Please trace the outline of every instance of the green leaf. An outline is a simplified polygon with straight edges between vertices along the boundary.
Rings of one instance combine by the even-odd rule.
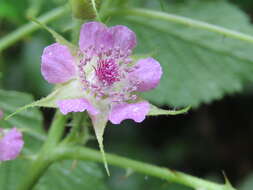
[[[178,110],[167,110],[161,109],[153,105],[151,105],[151,108],[148,114],[150,116],[166,115],[175,115],[187,113],[191,107],[189,106],[185,108]]]
[[[239,184],[238,189],[241,190],[252,190],[253,188],[253,173],[251,173],[247,176],[245,177],[247,178],[243,179],[243,181]]]
[[[199,28],[195,28],[188,23],[182,24],[156,19],[152,19],[152,14],[150,17],[138,16],[133,14],[123,17],[121,16],[113,17],[112,22],[113,25],[119,23],[128,25],[133,30],[137,33],[138,40],[137,53],[143,54],[149,52],[159,52],[154,57],[158,59],[162,65],[164,73],[160,84],[155,90],[145,93],[144,97],[157,104],[163,105],[168,104],[172,106],[184,106],[191,105],[195,107],[202,103],[208,103],[222,98],[226,95],[242,91],[245,84],[249,82],[253,82],[253,44],[245,41],[226,36]],[[173,14],[180,15],[231,29],[249,34],[253,34],[253,29],[247,16],[236,7],[224,0],[214,0],[210,1],[194,0],[196,1],[187,0],[182,3],[171,3],[167,6],[167,11]],[[144,6],[153,6],[157,3],[157,9],[160,8],[159,2],[145,1]]]
[[[0,189],[9,190],[17,190],[17,188],[21,180],[24,176],[24,174],[30,162],[28,160],[20,159],[9,161],[0,163]]]
[[[81,161],[61,161],[63,162],[54,163],[40,180],[34,189],[37,190],[48,190],[52,189],[57,190],[68,190],[72,189],[77,190],[82,190],[84,189],[89,190],[93,190],[95,186],[97,190],[108,190],[107,186],[105,185],[105,181],[103,171],[96,163],[93,163]],[[9,190],[17,190],[18,186],[22,182],[24,175],[27,171],[26,170],[30,164],[30,160],[18,159],[13,161],[5,162],[1,163],[0,168],[0,189]]]
[[[80,161],[62,161],[64,162],[54,163],[40,180],[38,184],[33,188],[36,190],[48,190],[52,189],[59,190],[71,190],[69,189],[78,190],[91,190],[95,188],[97,190],[106,190],[107,188],[104,182],[104,176],[102,171],[100,167],[95,163],[86,162]]]
[[[25,143],[25,147],[24,152],[29,151],[29,153],[31,149],[35,150],[40,146],[41,142],[41,141],[45,139],[45,132],[43,129],[42,116],[38,108],[34,108],[18,114],[14,117],[8,120],[0,120],[0,126],[3,127],[16,127],[20,129],[25,133],[24,138]],[[10,114],[12,113],[18,108],[33,101],[33,99],[31,95],[24,93],[13,91],[9,91],[1,90],[0,88],[0,109],[3,110],[5,116]]]

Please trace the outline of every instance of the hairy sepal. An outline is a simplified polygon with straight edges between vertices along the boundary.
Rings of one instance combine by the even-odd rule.
[[[100,114],[93,116],[91,116],[92,120],[92,122],[96,136],[102,156],[104,164],[104,166],[109,177],[110,175],[110,174],[107,162],[106,157],[104,150],[103,141],[103,136],[107,122],[108,122],[108,118],[109,110],[108,106],[104,105],[105,106],[101,105],[99,106],[100,110]]]
[[[80,87],[79,81],[75,80],[72,80],[68,82],[63,84],[57,85],[54,91],[47,96],[37,101],[31,103],[22,107],[17,109],[16,111],[5,118],[6,120],[20,112],[26,109],[37,106],[40,107],[57,108],[56,102],[59,100],[70,99],[87,98],[88,96]]]

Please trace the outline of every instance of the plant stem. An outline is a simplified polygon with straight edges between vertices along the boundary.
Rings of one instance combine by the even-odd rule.
[[[118,166],[127,169],[131,169],[137,172],[167,180],[171,182],[182,184],[195,189],[216,190],[236,190],[227,184],[223,185],[224,184],[219,184],[205,180],[186,174],[165,168],[156,166],[138,161],[133,160],[126,158],[110,154],[106,154],[107,162],[112,165]],[[63,146],[59,146],[55,151],[55,160],[74,159],[95,161],[98,162],[103,162],[103,158],[101,157],[101,153],[98,151],[83,147],[74,146],[68,147]]]
[[[68,143],[73,141],[77,138],[80,133],[80,127],[82,127],[83,121],[87,118],[83,118],[85,117],[84,113],[74,113],[73,120],[73,124],[70,132],[66,138],[65,138],[63,142],[67,144]],[[85,127],[87,127],[86,125]]]
[[[163,12],[151,10],[139,8],[133,8],[131,9],[124,9],[108,11],[106,15],[109,16],[120,14],[120,15],[124,14],[124,15],[145,17],[153,19],[158,19],[166,21],[180,24],[189,26],[190,27],[196,28],[213,32],[223,35],[223,36],[232,38],[236,39],[250,43],[253,43],[253,36],[236,31],[219,26],[205,22],[196,20],[186,17],[173,14],[171,14]]]
[[[11,33],[0,39],[0,52],[7,48],[13,44],[27,35],[35,31],[40,28],[40,26],[31,22],[28,23],[17,29]],[[66,7],[61,7],[52,10],[37,18],[39,19],[36,19],[42,23],[47,23],[57,19],[66,13],[67,9]]]
[[[45,149],[54,148],[58,143],[61,139],[64,132],[65,126],[65,124],[67,120],[67,116],[62,115],[59,110],[57,110],[54,117],[53,121],[49,130],[48,138],[47,139],[44,145],[44,147]]]
[[[27,175],[25,175],[23,180],[18,188],[20,190],[31,190],[50,165],[52,162],[47,155],[51,153],[47,152],[41,151],[36,158],[31,164],[28,171]]]
[[[45,143],[38,154],[36,158],[31,164],[29,171],[28,169],[28,173],[23,179],[21,184],[18,189],[21,190],[31,190],[53,161],[52,157],[55,147],[57,147],[57,144],[60,140],[63,134],[66,120],[67,120],[67,117],[62,115],[58,110],[56,113],[53,121],[50,128],[48,137]]]

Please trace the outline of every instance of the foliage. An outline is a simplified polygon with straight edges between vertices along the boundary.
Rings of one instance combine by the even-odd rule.
[[[128,16],[117,20],[112,24],[119,23],[126,24],[137,33],[139,44],[137,49],[137,53],[149,53],[158,58],[163,66],[164,72],[162,82],[156,90],[148,92],[145,97],[160,105],[182,106],[191,105],[195,107],[202,103],[208,103],[217,99],[221,99],[224,95],[242,91],[244,85],[253,80],[252,75],[253,68],[252,63],[253,59],[252,55],[253,47],[251,43],[238,40],[225,35],[218,34],[204,30],[196,30],[190,23],[186,25],[170,22],[160,21],[156,19],[142,17],[137,15]],[[188,0],[183,3],[177,2],[165,5],[165,11],[171,13],[203,21],[225,27],[234,30],[239,30],[248,34],[253,34],[253,29],[246,15],[236,7],[226,1],[222,0],[203,1],[199,0],[194,1]],[[152,3],[146,0],[143,7],[161,9],[158,2]]]
[[[24,133],[25,147],[19,159],[0,164],[0,189],[12,190],[20,188],[28,180],[39,180],[33,189],[37,190],[60,189],[96,189],[100,190],[115,189],[129,189],[186,190],[196,189],[221,190],[235,190],[228,184],[215,183],[172,170],[167,169],[108,154],[108,163],[125,168],[124,170],[110,168],[112,176],[107,179],[104,169],[97,164],[89,161],[101,162],[98,152],[83,148],[86,144],[93,146],[93,136],[89,134],[89,121],[80,122],[76,129],[71,114],[62,126],[49,126],[51,114],[48,108],[39,109],[33,106],[50,107],[55,107],[55,100],[60,97],[69,97],[76,96],[70,89],[63,85],[58,87],[48,96],[53,87],[43,80],[40,74],[40,57],[44,47],[55,41],[46,31],[49,31],[58,42],[68,45],[76,53],[75,45],[77,41],[80,25],[87,20],[79,20],[73,17],[69,10],[70,4],[63,0],[37,1],[30,0],[14,1],[2,0],[0,4],[0,54],[0,109],[4,111],[5,116],[15,113],[17,114],[7,120],[0,120],[0,126],[4,128],[17,127]],[[253,29],[248,15],[227,0],[172,0],[168,1],[164,0],[155,1],[149,0],[113,0],[95,1],[85,1],[87,7],[82,6],[80,1],[71,0],[73,11],[78,13],[78,18],[100,19],[110,26],[119,24],[126,25],[136,32],[138,41],[135,56],[151,55],[159,60],[163,67],[164,74],[161,83],[156,90],[143,94],[143,98],[149,100],[158,106],[169,106],[175,108],[186,108],[171,110],[162,109],[152,105],[149,116],[168,115],[176,115],[188,112],[190,106],[196,108],[203,104],[209,104],[226,96],[247,92],[251,96],[253,77],[253,36]],[[111,137],[115,139],[108,143],[108,147],[128,156],[132,154],[137,158],[150,162],[161,161],[161,166],[164,160],[176,168],[180,164],[184,167],[178,168],[185,171],[184,158],[194,147],[183,138],[179,141],[164,145],[162,152],[147,147],[142,131],[129,132],[127,128],[135,124],[129,122],[124,122],[125,128],[116,133],[116,137],[112,137],[117,129],[110,128]],[[239,187],[240,190],[250,190],[252,186],[252,176],[248,176]],[[38,172],[41,165],[45,165],[45,170],[41,170],[39,174],[27,179],[32,170],[34,164],[38,164]],[[250,1],[238,2],[248,12],[253,5]],[[58,130],[57,138],[52,138],[54,127]],[[192,138],[188,132],[195,133],[187,129],[185,138]],[[31,34],[40,28],[46,29],[33,34]],[[141,172],[145,175],[134,173],[133,168],[137,171]],[[145,174],[162,178],[158,180]],[[34,102],[33,95],[40,100]],[[159,123],[153,123],[157,128],[151,130],[159,128]],[[99,12],[96,16],[96,2]],[[30,20],[27,25],[22,25],[27,22],[27,16]],[[155,131],[153,135],[159,136],[159,132]],[[175,184],[167,181],[175,182],[182,185]],[[23,90],[29,93],[18,92]],[[44,124],[42,111],[45,117]],[[21,38],[22,42],[16,43]],[[75,143],[79,145],[72,147]],[[147,137],[146,141],[151,140]]]

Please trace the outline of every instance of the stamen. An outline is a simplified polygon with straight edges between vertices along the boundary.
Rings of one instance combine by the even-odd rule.
[[[134,100],[138,97],[132,93],[137,90],[138,84],[135,80],[129,80],[128,76],[136,67],[128,65],[133,61],[129,56],[131,54],[131,50],[123,51],[118,47],[111,48],[107,48],[102,45],[98,47],[91,46],[86,49],[82,50],[78,53],[80,59],[78,67],[80,81],[82,84],[84,89],[87,90],[87,89],[98,99],[105,98],[109,98],[110,101],[119,103],[131,100]],[[95,74],[89,74],[85,72],[86,65],[90,64],[94,69]],[[89,76],[96,77],[93,79],[85,79]],[[117,82],[120,82],[119,87],[113,85]],[[91,62],[92,60],[97,62]]]
[[[99,62],[97,68],[95,70],[97,78],[98,76],[99,81],[103,83],[106,86],[110,86],[114,83],[120,80],[119,75],[119,65],[112,59],[107,59],[103,60],[99,60]]]

